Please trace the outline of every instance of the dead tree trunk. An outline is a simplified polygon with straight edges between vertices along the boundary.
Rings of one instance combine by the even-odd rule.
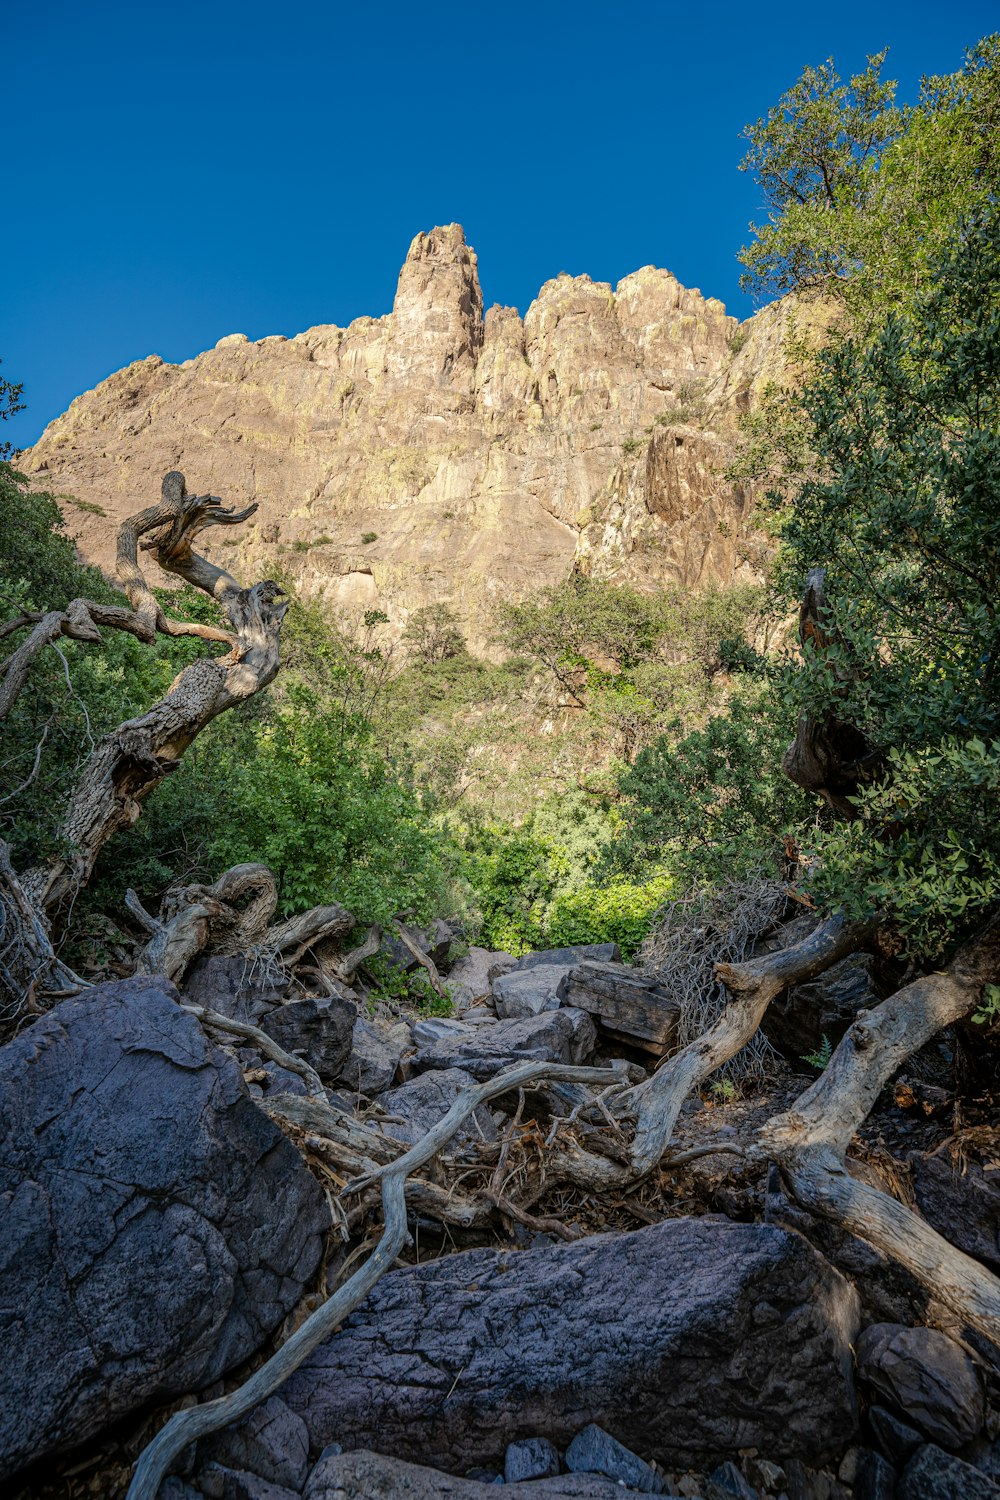
[[[882,759],[862,731],[838,713],[835,703],[820,719],[804,713],[799,717],[795,739],[784,755],[782,766],[785,773],[797,786],[822,796],[839,816],[851,821],[856,815],[852,800],[863,780],[870,778]],[[830,621],[825,589],[825,572],[821,568],[810,571],[800,610],[799,633],[803,653],[826,654],[838,641]],[[840,696],[846,690],[850,675],[842,669]]]
[[[142,715],[117,727],[104,737],[89,758],[75,788],[60,831],[67,853],[25,875],[23,883],[37,906],[50,918],[89,880],[100,851],[113,835],[137,821],[143,800],[174,769],[193,740],[215,717],[269,685],[278,671],[280,626],[287,608],[282,589],[271,580],[243,589],[232,575],[193,552],[192,541],[208,526],[241,523],[257,506],[236,513],[212,496],[186,496],[183,476],[173,472],[164,479],[162,501],[123,523],[118,536],[118,569],[135,615],[153,631],[164,628],[172,633],[137,563],[139,537],[161,567],[214,597],[228,621],[231,633],[222,632],[232,649],[220,658],[201,658],[179,673],[165,698]]]
[[[4,628],[4,636],[31,627],[28,635],[0,666],[0,719],[7,715],[24,686],[34,657],[62,637],[99,643],[103,628],[122,629],[149,643],[158,634],[195,636],[229,646],[226,655],[197,659],[176,677],[166,697],[146,712],[107,733],[85,762],[60,827],[60,854],[50,861],[20,875],[16,888],[34,915],[36,932],[26,920],[19,922],[18,950],[38,952],[32,975],[50,988],[60,989],[59,976],[45,977],[55,962],[45,951],[49,927],[91,877],[98,855],[111,837],[137,820],[144,799],[177,765],[192,741],[215,717],[269,685],[278,670],[280,628],[288,605],[278,584],[267,580],[244,589],[232,575],[191,550],[194,540],[207,527],[241,523],[257,509],[255,504],[239,512],[223,505],[217,496],[188,496],[183,475],[175,471],[164,478],[161,501],[125,521],[118,532],[117,567],[131,607],[111,606],[76,598],[63,610],[41,615],[27,612]],[[140,545],[163,569],[213,597],[227,622],[227,628],[167,619],[137,562]],[[15,921],[20,906],[12,897],[5,904],[9,922]]]
[[[958,953],[946,969],[914,980],[872,1011],[860,1015],[843,1038],[822,1075],[788,1112],[769,1121],[760,1134],[760,1150],[778,1165],[789,1194],[802,1208],[833,1221],[896,1259],[957,1316],[1000,1348],[1000,1280],[974,1259],[957,1250],[904,1204],[852,1176],[845,1156],[853,1136],[869,1114],[881,1090],[909,1057],[943,1028],[967,1014],[981,999],[983,985],[1000,978],[1000,913]]]

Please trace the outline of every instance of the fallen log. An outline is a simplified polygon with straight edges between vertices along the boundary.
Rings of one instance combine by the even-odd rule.
[[[870,1112],[881,1090],[907,1059],[944,1027],[966,1015],[980,1000],[983,985],[1000,978],[1000,917],[998,913],[954,958],[944,971],[922,976],[855,1021],[835,1051],[825,1071],[789,1111],[769,1121],[761,1133],[757,1150],[777,1162],[787,1193],[805,1210],[832,1220],[900,1262],[947,1308],[1000,1349],[1000,1280],[977,1261],[959,1251],[901,1202],[852,1176],[845,1156],[852,1137]]]
[[[850,924],[840,914],[826,920],[798,945],[740,964],[717,964],[716,971],[732,997],[721,1017],[708,1031],[661,1065],[648,1081],[633,1089],[626,1100],[619,1101],[635,1110],[636,1124],[631,1153],[632,1166],[638,1177],[652,1169],[668,1147],[681,1106],[690,1092],[732,1057],[753,1037],[771,1000],[787,986],[812,978],[863,944],[879,925],[875,919]]]

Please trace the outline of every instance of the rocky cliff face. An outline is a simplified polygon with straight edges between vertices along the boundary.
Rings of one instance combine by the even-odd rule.
[[[347,614],[382,608],[398,630],[413,610],[434,599],[449,602],[463,619],[473,645],[488,645],[492,604],[564,579],[574,569],[649,585],[671,580],[685,587],[732,580],[743,568],[737,543],[750,496],[721,476],[739,412],[780,356],[781,307],[766,308],[740,330],[721,303],[684,288],[667,271],[645,266],[616,286],[564,274],[546,283],[524,316],[498,305],[484,314],[476,257],[457,224],[416,236],[401,272],[392,314],[250,342],[239,333],[178,367],[151,356],[110,377],[51,424],[21,466],[58,495],[84,555],[110,566],[115,526],[123,515],[155,499],[163,472],[180,467],[192,489],[260,507],[250,524],[214,542],[218,557],[262,577],[282,568],[303,590]]]

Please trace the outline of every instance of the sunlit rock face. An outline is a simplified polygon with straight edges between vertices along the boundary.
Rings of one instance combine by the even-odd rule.
[[[217,493],[238,506],[257,501],[258,513],[240,529],[206,535],[209,554],[246,574],[291,576],[302,591],[349,615],[383,609],[399,631],[414,608],[444,600],[463,618],[471,644],[489,650],[492,606],[582,571],[651,587],[670,580],[690,589],[745,573],[739,541],[751,495],[723,477],[739,414],[781,364],[782,308],[766,308],[740,330],[721,303],[684,287],[667,271],[646,266],[613,286],[563,274],[545,284],[522,319],[514,308],[484,309],[476,256],[456,224],[416,235],[401,271],[392,314],[252,342],[235,333],[194,359],[174,367],[150,355],[75,400],[20,465],[57,496],[85,556],[111,567],[117,521],[157,497],[163,472],[181,468],[192,491]]]

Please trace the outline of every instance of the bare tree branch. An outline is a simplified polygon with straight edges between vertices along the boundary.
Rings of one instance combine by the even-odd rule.
[[[980,998],[983,984],[1000,978],[1000,917],[999,913],[957,955],[945,971],[918,978],[870,1012],[860,1015],[845,1035],[822,1075],[788,1112],[767,1122],[754,1149],[776,1161],[790,1195],[806,1210],[832,1220],[898,1260],[948,1309],[1000,1348],[1000,1280],[978,1262],[960,1252],[903,1204],[852,1176],[845,1156],[851,1139],[870,1112],[881,1090],[908,1057],[942,1029],[968,1013]]]
[[[406,1207],[408,1177],[437,1153],[481,1103],[540,1078],[608,1084],[616,1076],[607,1069],[582,1068],[527,1061],[504,1070],[488,1082],[465,1087],[445,1115],[416,1145],[392,1162],[348,1185],[342,1196],[350,1196],[378,1179],[381,1186],[384,1217],[383,1236],[367,1261],[301,1325],[286,1343],[235,1392],[211,1402],[175,1413],[141,1455],[126,1500],[155,1500],[161,1483],[173,1461],[187,1445],[239,1419],[274,1392],[368,1295],[409,1241]]]

